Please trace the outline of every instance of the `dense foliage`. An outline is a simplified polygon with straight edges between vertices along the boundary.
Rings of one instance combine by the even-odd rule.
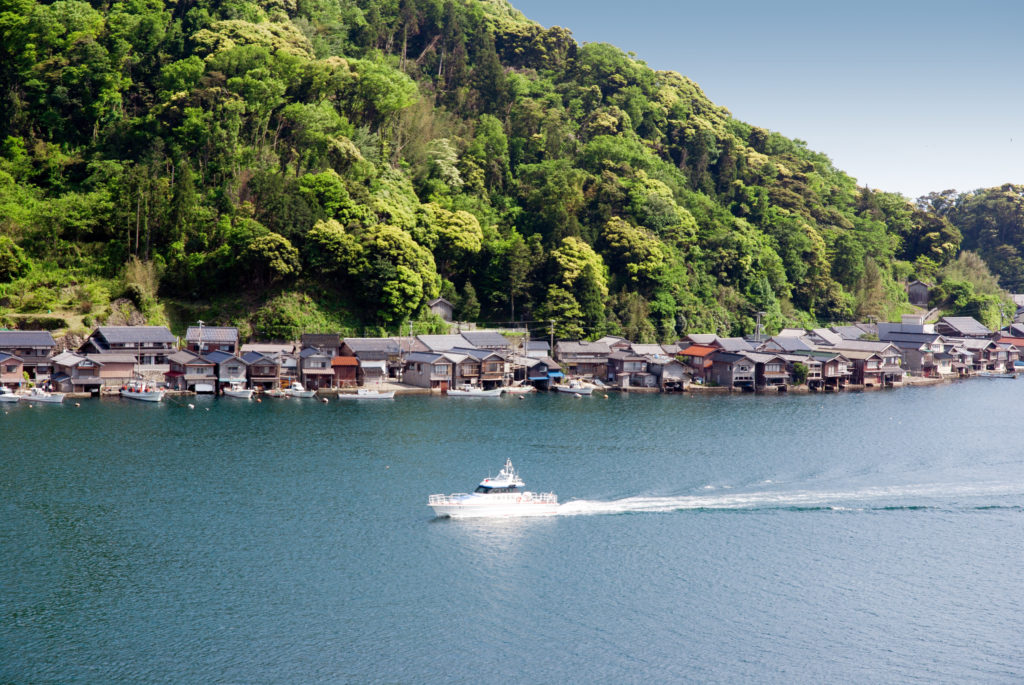
[[[676,338],[683,330],[750,333],[756,312],[764,312],[768,328],[893,315],[906,305],[901,280],[937,277],[959,254],[961,235],[948,211],[861,187],[805,144],[736,120],[677,72],[657,72],[609,44],[578,45],[565,28],[540,28],[501,0],[213,0],[112,2],[0,0],[0,305],[16,312],[59,310],[102,321],[111,298],[126,296],[153,320],[176,312],[240,324],[262,336],[290,336],[303,325],[397,330],[407,320],[424,318],[425,304],[441,294],[465,320],[553,322],[564,337],[618,333],[640,341]],[[966,234],[982,255],[1024,275],[1022,257],[991,245],[1021,240],[985,226],[986,201],[971,197],[959,203]],[[1019,188],[1012,200],[993,199],[999,211],[1020,212]]]

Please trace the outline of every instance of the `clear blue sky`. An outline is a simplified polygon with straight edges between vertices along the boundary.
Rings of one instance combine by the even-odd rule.
[[[794,0],[725,1],[643,0],[610,3],[599,0],[511,0],[529,18],[545,26],[559,25],[570,29],[578,42],[607,42],[636,55],[654,69],[678,71],[696,81],[716,104],[727,107],[737,119],[806,141],[811,149],[824,153],[860,184],[914,198],[929,192],[951,188],[962,191],[1024,181],[1024,2],[999,0],[963,2],[904,0],[864,0],[852,3]]]

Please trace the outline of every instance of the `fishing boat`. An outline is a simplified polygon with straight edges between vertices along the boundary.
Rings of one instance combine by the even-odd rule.
[[[520,395],[538,392],[534,386],[525,384],[509,386],[502,388],[505,392],[516,395]]]
[[[121,397],[135,400],[151,402],[161,402],[166,392],[142,380],[132,380],[122,387],[120,391]]]
[[[18,402],[22,397],[16,393],[6,386],[0,386],[0,402]]]
[[[448,396],[455,397],[500,397],[504,389],[500,387],[488,390],[469,384],[463,384],[455,388],[450,388],[446,391]]]
[[[62,403],[65,397],[65,393],[48,392],[38,387],[33,387],[29,389],[28,393],[21,396],[21,400],[42,403]]]
[[[428,496],[428,504],[438,517],[464,518],[475,517],[511,517],[555,515],[559,509],[557,497],[554,492],[538,493],[525,490],[524,483],[513,467],[510,459],[506,459],[505,464],[496,478],[484,478],[473,493],[437,494]]]
[[[581,395],[591,395],[594,389],[593,386],[587,385],[576,379],[572,379],[566,384],[557,384],[552,386],[553,389],[559,392]]]
[[[251,399],[254,392],[252,388],[246,388],[244,382],[240,381],[232,381],[229,386],[223,390],[223,395],[227,397],[245,399]]]
[[[395,391],[383,391],[372,389],[360,388],[354,393],[345,393],[343,392],[338,394],[338,399],[357,400],[390,399],[394,399]]]
[[[289,397],[304,398],[311,398],[315,396],[316,392],[315,390],[306,390],[300,382],[296,381],[289,386],[289,388],[285,391]]]
[[[284,398],[288,397],[288,393],[281,389],[277,388],[273,388],[268,390],[264,390],[261,394],[262,396],[270,398]]]
[[[1016,378],[1016,374],[1011,372],[1002,372],[982,371],[975,374],[977,377],[984,378],[990,378],[994,379],[998,378],[1005,379],[1011,379]]]

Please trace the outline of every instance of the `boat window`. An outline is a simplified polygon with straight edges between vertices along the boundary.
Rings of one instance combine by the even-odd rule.
[[[486,487],[481,485],[481,486],[476,487],[478,488],[474,491],[477,493],[486,493],[491,492],[491,488]]]

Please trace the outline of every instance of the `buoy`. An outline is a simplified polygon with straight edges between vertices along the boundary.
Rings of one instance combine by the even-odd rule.
[[[195,408],[193,403],[188,403],[188,408],[193,409]]]
[[[607,394],[604,394],[603,396],[606,400],[609,396]]]
[[[328,399],[326,398],[321,398],[321,401],[326,404],[327,402],[328,404]]]
[[[210,409],[208,408],[204,409],[207,411],[210,411]]]
[[[79,407],[80,407],[80,403],[76,402],[74,406]]]
[[[262,399],[258,397],[257,396],[256,401],[257,403],[261,403],[262,401]]]

